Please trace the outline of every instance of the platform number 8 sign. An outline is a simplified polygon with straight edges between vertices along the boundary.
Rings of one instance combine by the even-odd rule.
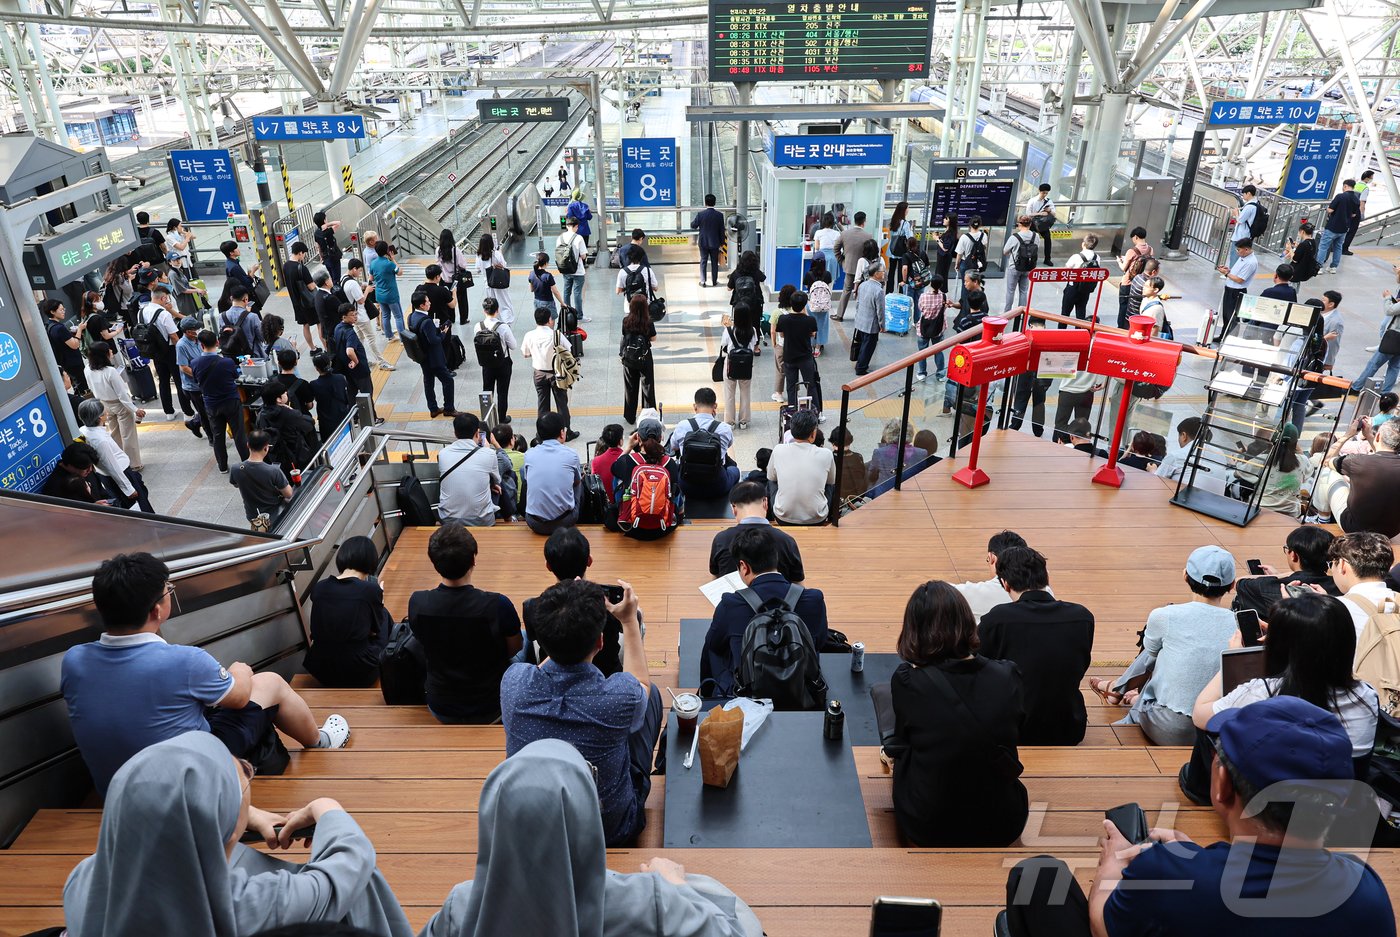
[[[678,169],[676,142],[674,138],[648,138],[623,139],[621,147],[621,158],[623,207],[661,208],[678,206],[677,191]]]

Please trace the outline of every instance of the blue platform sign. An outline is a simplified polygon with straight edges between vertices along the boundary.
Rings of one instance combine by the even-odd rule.
[[[886,134],[869,135],[824,135],[774,136],[769,158],[776,167],[889,165],[893,158],[893,136]]]
[[[364,138],[366,133],[362,116],[339,114],[286,115],[260,116],[252,120],[255,139],[260,141],[277,142],[320,141],[339,139]]]
[[[1206,124],[1213,126],[1239,126],[1266,125],[1283,123],[1292,124],[1315,123],[1320,114],[1321,102],[1313,100],[1228,100],[1211,102]]]
[[[42,387],[38,387],[34,395],[13,405],[0,420],[0,488],[13,491],[32,492],[39,490],[47,480],[62,453],[64,442],[59,430],[59,426]]]
[[[1329,198],[1345,148],[1345,130],[1305,129],[1299,131],[1283,175],[1282,197],[1297,200],[1316,200]]]
[[[629,208],[653,208],[674,207],[678,206],[678,166],[676,142],[674,138],[629,138],[621,141],[622,206]]]
[[[243,206],[234,163],[227,149],[211,150],[177,150],[170,153],[169,158],[172,177],[180,207],[181,218],[187,223],[224,222],[230,214],[242,214]]]

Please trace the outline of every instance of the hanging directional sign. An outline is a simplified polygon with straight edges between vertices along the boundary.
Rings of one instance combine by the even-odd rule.
[[[1331,191],[1345,148],[1345,130],[1309,129],[1299,131],[1283,173],[1282,198],[1298,200],[1326,199]]]
[[[506,98],[481,99],[476,102],[480,120],[484,123],[504,123],[561,122],[567,120],[570,102],[568,97],[516,97]]]
[[[621,167],[623,206],[631,208],[677,207],[677,186],[678,174],[675,138],[634,138],[623,140],[621,148]]]
[[[336,139],[362,138],[366,136],[363,117],[357,115],[335,114],[312,114],[287,116],[260,116],[252,120],[255,139],[262,141],[286,142],[291,141],[320,141]]]
[[[224,222],[229,215],[243,213],[242,200],[235,165],[228,150],[173,150],[168,158],[182,219],[188,223]]]
[[[1295,124],[1314,124],[1320,115],[1321,101],[1295,100],[1228,100],[1211,102],[1206,123],[1212,126],[1236,126],[1265,125],[1282,123]]]

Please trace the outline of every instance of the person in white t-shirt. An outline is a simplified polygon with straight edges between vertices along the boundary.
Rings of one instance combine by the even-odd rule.
[[[1155,471],[1156,475],[1173,480],[1179,479],[1185,466],[1185,460],[1196,437],[1200,434],[1202,427],[1200,417],[1188,417],[1177,424],[1177,436],[1174,443],[1169,441],[1167,454],[1158,465]]]
[[[1384,580],[1395,560],[1392,544],[1384,535],[1371,532],[1357,532],[1339,536],[1332,541],[1328,549],[1328,570],[1342,596],[1341,601],[1349,613],[1359,639],[1374,610],[1381,610],[1389,603],[1393,606],[1397,599]]]
[[[988,542],[985,562],[993,574],[990,579],[983,581],[968,581],[954,586],[968,602],[976,621],[980,622],[980,618],[993,607],[1013,601],[995,574],[997,559],[1004,551],[1013,547],[1028,547],[1027,542],[1018,534],[1009,530],[1004,530],[992,535]]]
[[[1089,318],[1088,306],[1089,301],[1100,288],[1100,283],[1089,283],[1067,283],[1063,291],[1061,314],[1067,317],[1073,315],[1081,319]],[[1081,243],[1081,249],[1067,259],[1064,265],[1065,269],[1095,268],[1103,266],[1096,249],[1099,240],[1097,234],[1086,234]]]
[[[835,484],[835,463],[832,449],[814,446],[813,439],[817,431],[817,413],[812,410],[799,410],[794,414],[791,424],[793,442],[781,444],[774,448],[767,467],[767,478],[776,484],[776,493],[773,503],[774,514],[781,525],[813,526],[826,523],[829,515],[828,487]]]
[[[397,368],[383,357],[380,341],[382,334],[374,326],[373,321],[365,311],[365,287],[362,279],[365,275],[365,266],[361,259],[352,257],[348,264],[347,272],[341,279],[338,285],[346,297],[346,301],[356,306],[356,317],[353,324],[356,335],[366,350],[371,366],[376,366],[383,370],[393,371]]]
[[[559,256],[559,246],[566,246],[572,256],[574,272],[570,273],[561,268],[560,273],[564,281],[563,303],[578,311],[580,322],[588,322],[592,319],[584,314],[583,297],[587,255],[587,241],[578,231],[579,221],[578,217],[569,217],[566,222],[566,230],[561,233],[556,241],[556,260]]]

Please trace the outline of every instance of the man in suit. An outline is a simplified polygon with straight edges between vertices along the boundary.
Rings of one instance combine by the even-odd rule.
[[[1083,605],[1056,600],[1050,592],[1045,557],[1026,547],[1012,547],[997,558],[996,575],[1012,601],[993,607],[982,616],[979,628],[982,656],[1016,662],[1024,682],[1025,717],[1019,742],[1024,745],[1077,745],[1085,738],[1086,712],[1080,685],[1089,666],[1094,633],[1094,617]]]
[[[732,696],[734,692],[734,672],[740,658],[744,634],[755,612],[741,593],[730,593],[723,596],[715,610],[704,644],[701,660],[701,680],[714,678],[719,696]],[[760,603],[783,601],[793,584],[778,571],[778,542],[773,529],[766,525],[744,524],[735,533],[729,547],[737,562],[737,569],[747,588],[756,594]],[[828,630],[826,605],[822,593],[815,589],[803,589],[797,598],[793,610],[806,626],[815,647],[819,650],[825,645]]]
[[[845,274],[845,282],[838,311],[834,318],[839,321],[844,318],[844,314],[854,289],[856,268],[863,254],[865,244],[873,239],[872,235],[865,230],[866,214],[862,211],[854,215],[854,225],[843,230],[837,241],[836,250]]]
[[[800,583],[806,578],[798,544],[789,534],[770,525],[768,519],[769,501],[765,484],[755,481],[742,481],[732,488],[729,498],[736,520],[735,525],[718,533],[712,543],[709,566],[711,576],[719,577],[737,571],[738,565],[731,548],[735,536],[743,527],[751,525],[765,526],[773,533],[778,551],[776,570],[791,583]]]
[[[700,252],[700,278],[699,282],[701,287],[718,285],[719,254],[725,240],[725,225],[723,215],[715,208],[716,198],[713,194],[705,194],[704,199],[705,208],[692,219],[691,228],[698,231],[698,244]],[[711,271],[711,282],[707,285],[705,276],[707,261]]]

